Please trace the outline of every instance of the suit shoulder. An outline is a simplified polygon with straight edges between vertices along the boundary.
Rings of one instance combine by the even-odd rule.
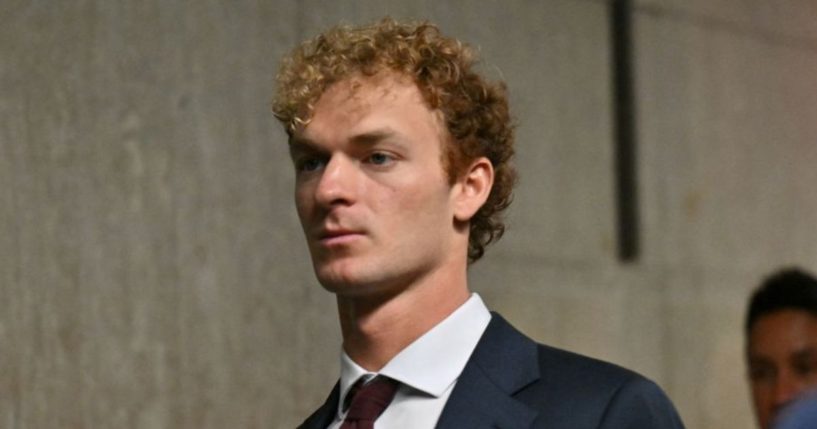
[[[684,427],[670,400],[656,383],[633,371],[611,363],[545,345],[537,344],[540,379],[521,392],[519,397],[535,408],[545,411],[550,422],[569,421],[575,423],[578,415],[583,423],[570,427],[609,427],[600,424],[615,422],[611,427],[637,427],[680,428]],[[635,420],[646,425],[632,424]]]
[[[557,381],[570,384],[583,384],[590,381],[597,388],[605,387],[615,389],[625,383],[646,380],[643,376],[633,371],[611,363],[572,352],[541,344],[537,344],[538,360],[541,376],[546,380]]]

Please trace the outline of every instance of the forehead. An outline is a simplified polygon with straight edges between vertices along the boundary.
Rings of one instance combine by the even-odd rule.
[[[786,309],[770,313],[759,318],[755,323],[750,332],[749,345],[750,354],[775,355],[783,356],[810,348],[817,348],[817,318],[806,311],[793,309]]]

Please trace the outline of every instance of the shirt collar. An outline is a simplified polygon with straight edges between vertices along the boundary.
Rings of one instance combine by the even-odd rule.
[[[491,315],[484,303],[477,293],[473,293],[468,300],[445,319],[405,348],[390,360],[378,374],[387,376],[413,388],[436,397],[442,395],[458,378],[490,321]],[[343,404],[347,394],[356,381],[363,376],[374,376],[353,361],[346,353],[342,351],[341,360],[340,399],[339,404]]]

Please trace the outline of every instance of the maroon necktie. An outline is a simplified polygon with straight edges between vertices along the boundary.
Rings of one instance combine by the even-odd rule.
[[[382,376],[378,376],[367,383],[360,385],[360,381],[351,389],[348,395],[353,395],[349,410],[340,428],[341,429],[373,429],[375,420],[380,416],[392,400],[396,392],[399,383],[389,378]]]

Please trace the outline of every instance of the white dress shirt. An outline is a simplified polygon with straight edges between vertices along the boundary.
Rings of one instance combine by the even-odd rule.
[[[408,428],[417,429],[434,428],[459,376],[489,323],[491,315],[480,297],[474,293],[466,302],[445,319],[405,348],[384,366],[378,374],[369,373],[353,361],[344,351],[341,356],[340,398],[335,418],[327,429],[339,429],[345,416],[343,406],[347,393],[360,377],[369,378],[379,374],[397,380],[400,384],[393,401],[375,423],[375,429]]]

